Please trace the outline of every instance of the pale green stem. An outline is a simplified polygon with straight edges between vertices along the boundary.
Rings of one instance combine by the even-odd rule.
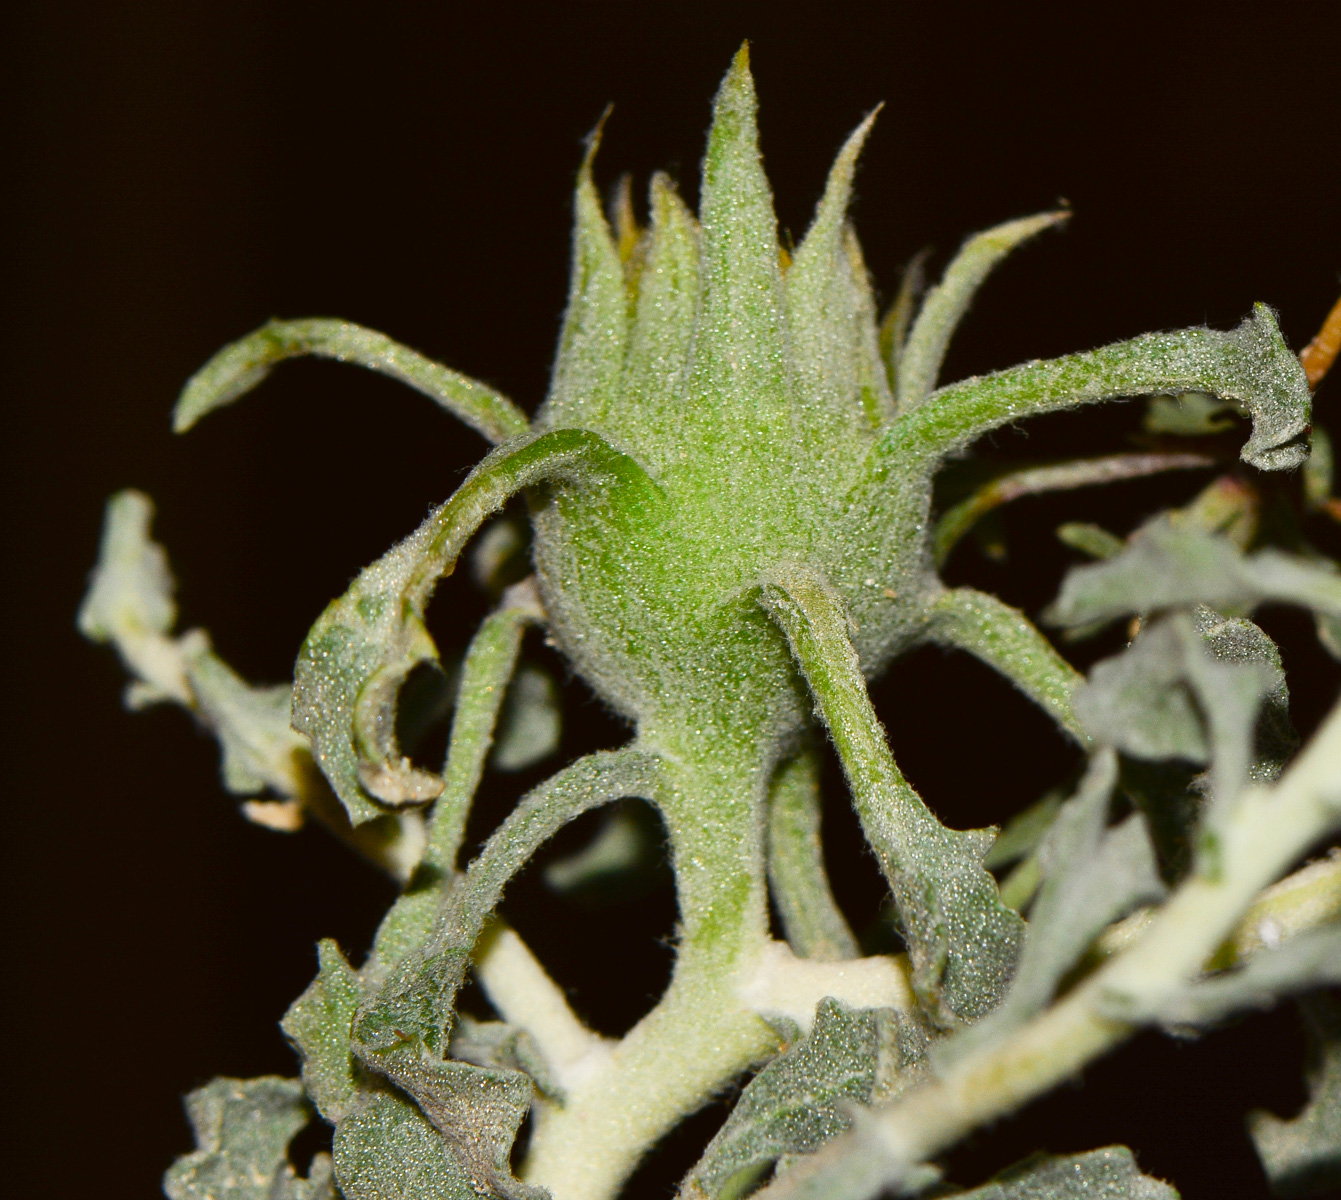
[[[1276,787],[1245,792],[1222,832],[1221,870],[1214,878],[1194,874],[1164,905],[1132,946],[1019,1031],[956,1062],[933,1082],[909,1092],[888,1108],[864,1116],[853,1129],[801,1163],[760,1194],[760,1200],[865,1200],[910,1178],[919,1167],[976,1128],[1006,1114],[1063,1081],[1134,1033],[1139,1026],[1135,1014],[1154,1015],[1195,977],[1237,925],[1260,891],[1303,853],[1341,824],[1341,710],[1338,706]]]
[[[1206,455],[1169,453],[1111,455],[1100,458],[1059,463],[1014,471],[996,478],[944,513],[937,522],[933,536],[933,557],[938,568],[945,564],[954,546],[985,514],[1002,505],[1021,497],[1146,477],[1166,471],[1215,466],[1216,460]]]
[[[819,762],[815,748],[808,746],[781,766],[773,780],[769,804],[768,839],[768,870],[770,887],[786,939],[796,953],[804,958],[832,961],[855,958],[859,953],[857,942],[832,893],[825,868],[820,832],[821,799],[819,788]]]
[[[493,740],[506,689],[515,669],[523,634],[528,624],[544,621],[544,612],[530,580],[507,590],[499,607],[485,619],[469,644],[462,668],[443,778],[443,791],[434,803],[423,866],[433,871],[450,875],[455,870],[471,802],[478,787]]]
[[[548,1110],[535,1129],[523,1172],[525,1180],[547,1187],[555,1200],[608,1200],[655,1142],[739,1073],[777,1050],[777,1035],[743,1000],[740,987],[768,945],[764,894],[760,783],[751,781],[750,768],[732,772],[725,753],[716,763],[690,764],[662,755],[663,785],[655,799],[664,816],[671,839],[681,921],[675,971],[670,987],[652,1011],[614,1048],[605,1067],[569,1094],[563,1108]]]
[[[185,385],[174,412],[174,431],[184,432],[209,412],[232,402],[261,383],[277,363],[294,357],[315,356],[355,364],[399,380],[430,398],[496,445],[529,429],[527,416],[501,393],[400,344],[385,335],[350,322],[332,318],[309,318],[296,320],[274,320],[217,352]]]
[[[1089,736],[1072,713],[1071,695],[1084,679],[1060,654],[1024,614],[991,595],[971,588],[959,588],[944,592],[930,606],[926,639],[967,651],[1011,681],[1082,745],[1088,744]]]

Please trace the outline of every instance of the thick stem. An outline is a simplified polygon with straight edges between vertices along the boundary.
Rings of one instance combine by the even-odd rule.
[[[768,944],[762,842],[763,767],[730,770],[725,753],[710,765],[663,757],[668,785],[658,798],[671,838],[681,919],[677,961],[672,983],[655,1008],[613,1049],[607,1067],[570,1092],[563,1108],[548,1108],[537,1123],[522,1176],[549,1189],[555,1200],[603,1200],[615,1194],[650,1146],[739,1073],[777,1050],[777,1034],[744,1003],[740,988]]]

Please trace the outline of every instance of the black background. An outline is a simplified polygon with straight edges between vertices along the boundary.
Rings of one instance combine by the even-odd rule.
[[[20,17],[10,110],[19,119],[9,187],[24,216],[11,232],[5,440],[8,687],[6,691],[6,1191],[15,1196],[152,1196],[165,1163],[190,1145],[176,1096],[213,1075],[294,1071],[275,1021],[313,974],[315,939],[330,934],[361,954],[392,889],[316,831],[289,839],[245,824],[218,788],[215,749],[177,711],[123,712],[113,656],[80,643],[72,627],[108,492],[131,485],[152,493],[178,575],[183,624],[207,626],[222,654],[254,681],[284,679],[309,622],[349,579],[452,490],[484,445],[411,392],[346,367],[307,363],[287,367],[247,402],[174,440],[166,417],[179,384],[218,346],[274,315],[339,314],[375,327],[494,384],[531,409],[542,397],[566,287],[569,192],[584,132],[615,102],[597,170],[603,183],[669,165],[692,200],[711,94],[741,38],[752,38],[765,152],[782,226],[799,240],[841,138],[878,100],[888,102],[866,154],[855,213],[871,269],[888,297],[911,254],[931,244],[940,264],[966,232],[1068,199],[1076,219],[1014,259],[987,288],[951,352],[950,377],[1167,327],[1235,324],[1259,298],[1276,306],[1290,344],[1302,346],[1335,298],[1341,261],[1339,5],[1101,6],[1097,15],[951,5],[538,5],[139,0],[135,5],[31,4]],[[951,1157],[955,1179],[971,1184],[1035,1145],[1064,1152],[1125,1139],[1190,1198],[1266,1194],[1240,1122],[1247,1107],[1298,1105],[1301,1041],[1287,1010],[1182,1046],[1150,1035]],[[924,651],[896,667],[877,695],[904,770],[952,825],[998,821],[1074,767],[1072,754],[1027,705],[976,665]],[[664,890],[617,911],[556,903],[529,874],[511,892],[507,908],[601,1029],[626,1028],[665,977],[674,906]],[[1051,506],[1027,501],[1008,517],[1013,559],[1005,570],[961,549],[951,570],[1034,610],[1050,596],[1068,557],[1050,537],[1060,511],[1126,527],[1198,485],[1183,478]],[[1267,614],[1284,647],[1303,729],[1331,703],[1339,681],[1297,618]],[[1118,446],[1131,420],[1092,412],[998,437],[1008,454]],[[860,920],[875,897],[874,872],[836,804],[832,855],[841,896]],[[664,1195],[722,1112],[711,1108],[635,1182],[637,1195]],[[462,645],[485,602],[454,581],[432,614],[446,648]],[[622,736],[575,683],[567,753]],[[531,777],[491,782],[475,837]],[[1319,392],[1319,418],[1338,432],[1336,381]]]

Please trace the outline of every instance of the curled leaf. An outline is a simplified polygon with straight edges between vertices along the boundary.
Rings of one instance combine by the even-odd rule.
[[[511,401],[490,387],[443,366],[377,332],[349,322],[331,318],[310,318],[295,320],[274,320],[219,351],[186,383],[172,417],[176,432],[184,432],[212,410],[228,405],[261,383],[277,363],[294,357],[315,356],[356,364],[396,379],[423,393],[495,444],[527,431],[529,420]]]
[[[475,469],[451,498],[432,513],[414,534],[363,571],[345,595],[328,606],[307,637],[295,668],[294,726],[311,739],[316,760],[356,825],[382,813],[382,807],[425,803],[443,792],[443,779],[412,765],[395,742],[395,709],[400,686],[418,663],[437,661],[436,648],[423,622],[427,603],[440,577],[450,574],[465,543],[485,519],[516,491],[546,480],[576,487],[612,488],[621,491],[628,505],[651,519],[660,497],[657,487],[636,463],[587,430],[563,430],[544,434],[529,434],[498,448]]]

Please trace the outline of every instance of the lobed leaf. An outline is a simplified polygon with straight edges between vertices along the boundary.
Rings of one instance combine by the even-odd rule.
[[[949,1025],[982,1017],[1001,1000],[1012,972],[1024,928],[1019,915],[1001,904],[995,882],[981,863],[995,836],[992,830],[953,831],[940,824],[900,773],[869,699],[859,663],[849,639],[847,620],[841,600],[825,581],[804,568],[778,568],[762,593],[762,602],[785,633],[838,752],[865,833],[890,884],[914,969],[914,988],[931,1018]]]
[[[466,1171],[441,1136],[414,1103],[389,1090],[376,1089],[360,1093],[357,1106],[336,1129],[333,1146],[335,1172],[343,1200],[480,1200],[480,1195]]]
[[[1210,533],[1192,524],[1160,516],[1132,534],[1122,553],[1104,561],[1071,569],[1055,601],[1043,618],[1064,628],[1110,621],[1122,616],[1203,604],[1218,610],[1250,610],[1259,604],[1275,601],[1302,605],[1334,619],[1341,617],[1341,576],[1332,565],[1269,549],[1245,556],[1230,539]]]
[[[1124,1146],[1112,1146],[1080,1154],[1032,1159],[1010,1169],[988,1184],[957,1194],[957,1200],[1179,1200],[1174,1188],[1141,1172],[1130,1150]]]
[[[896,409],[904,413],[922,404],[932,393],[951,339],[977,291],[997,264],[1015,248],[1044,230],[1069,219],[1069,212],[1062,211],[1042,214],[1002,224],[968,239],[946,270],[939,284],[928,292],[900,355],[897,383]]]
[[[1300,1002],[1310,1036],[1310,1061],[1307,1073],[1309,1100],[1301,1112],[1288,1121],[1259,1110],[1249,1115],[1248,1125],[1255,1147],[1275,1193],[1284,1196],[1308,1196],[1341,1185],[1341,998],[1334,992],[1307,997]]]
[[[514,492],[546,480],[578,487],[612,487],[621,492],[627,506],[652,520],[660,492],[638,464],[586,430],[562,430],[526,435],[500,447],[479,464],[451,498],[431,514],[414,534],[362,572],[346,594],[330,604],[309,633],[295,668],[294,726],[311,739],[315,758],[356,825],[380,814],[382,805],[425,803],[443,792],[443,780],[413,766],[395,744],[395,706],[400,686],[418,663],[436,661],[436,649],[424,625],[424,611],[438,579],[451,572],[468,537]]]
[[[525,433],[530,424],[524,413],[498,391],[431,360],[380,333],[350,322],[329,317],[272,321],[216,353],[186,384],[173,413],[174,431],[185,432],[203,416],[238,399],[263,381],[278,362],[297,357],[314,356],[352,363],[399,380],[432,399],[494,444]]]
[[[1118,777],[1116,755],[1110,750],[1096,753],[1076,795],[1061,808],[1039,848],[1038,861],[1043,878],[1030,912],[1023,948],[1008,993],[994,1012],[947,1043],[937,1058],[951,1061],[1023,1025],[1051,1002],[1063,978],[1105,928],[1140,905],[1162,900],[1166,892],[1157,872],[1153,850],[1142,818],[1135,813],[1112,829],[1106,827],[1109,802]]]
[[[360,979],[332,939],[323,939],[318,946],[319,971],[312,983],[290,1006],[281,1022],[281,1028],[302,1059],[302,1079],[307,1094],[325,1119],[337,1125],[349,1113],[359,1082],[359,1072],[350,1051],[350,1029],[361,995]]]
[[[681,1185],[680,1200],[735,1200],[780,1159],[808,1154],[852,1125],[852,1107],[880,1101],[895,1093],[906,1075],[920,1064],[925,1048],[925,1035],[904,1015],[893,1009],[852,1009],[832,997],[820,1001],[811,1031],[760,1071],[741,1094],[727,1120]]]
[[[248,1080],[217,1078],[188,1095],[185,1102],[198,1149],[177,1159],[164,1176],[163,1187],[170,1200],[335,1200],[329,1159],[321,1154],[314,1159],[308,1179],[299,1178],[287,1158],[289,1142],[310,1120],[302,1085],[295,1080],[266,1076]]]

